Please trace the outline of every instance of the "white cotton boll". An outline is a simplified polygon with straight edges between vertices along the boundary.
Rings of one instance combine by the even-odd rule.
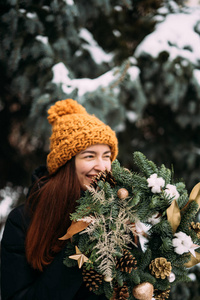
[[[183,232],[180,231],[180,232],[174,234],[175,238],[172,240],[172,244],[175,249],[174,250],[177,254],[181,255],[190,251],[194,251],[193,242],[190,236],[189,236]]]
[[[172,242],[172,243],[174,247],[178,247],[181,246],[181,240],[177,238],[174,238]]]
[[[161,188],[164,187],[165,183],[164,179],[161,177],[157,177],[157,174],[156,173],[152,174],[147,180],[148,184],[148,187],[151,187],[151,191],[154,193],[159,193],[161,192]]]
[[[180,231],[176,233],[173,235],[179,239],[184,239],[186,235],[184,232]]]
[[[164,179],[162,177],[158,177],[157,180],[157,184],[158,184],[162,187],[164,187],[165,183]]]
[[[154,183],[157,178],[157,174],[155,173],[151,175],[147,180],[149,184],[150,187],[153,183],[154,185]]]
[[[149,227],[145,224],[138,220],[138,221],[135,222],[135,227],[137,234],[142,235],[148,231]]]
[[[184,242],[182,242],[184,246],[189,248],[192,247],[193,243],[193,242],[190,236],[188,236],[182,241]]]
[[[175,252],[180,255],[181,255],[186,252],[188,252],[188,249],[183,245],[182,244],[182,240],[181,240],[177,238],[175,238],[175,240],[174,238],[172,242],[174,249],[175,247]]]
[[[160,193],[161,191],[161,187],[158,185],[156,185],[151,188],[152,193]]]
[[[164,191],[166,195],[170,197],[171,198],[173,198],[177,200],[178,199],[180,195],[177,190],[176,187],[176,186],[169,184],[167,184],[165,191]]]
[[[189,250],[185,247],[181,245],[180,246],[175,248],[175,252],[180,255],[184,254],[182,253],[187,253],[188,251]]]
[[[156,213],[153,215],[149,218],[148,217],[148,222],[152,224],[153,225],[155,225],[159,223],[161,219],[161,217],[159,217],[159,213]]]

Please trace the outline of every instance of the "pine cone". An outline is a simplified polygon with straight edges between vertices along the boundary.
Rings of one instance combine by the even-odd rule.
[[[114,293],[112,297],[112,300],[125,300],[129,298],[129,293],[128,288],[126,283],[124,283],[123,286],[119,287],[121,286],[115,286],[114,289]]]
[[[98,175],[93,178],[91,183],[90,186],[94,187],[96,189],[98,185],[98,183],[99,181],[108,182],[112,188],[116,185],[116,181],[114,177],[113,176],[111,171],[110,171],[107,170],[103,171],[99,173],[98,174]]]
[[[169,298],[170,289],[163,291],[155,289],[154,292],[154,298],[157,300],[164,300]]]
[[[94,291],[98,290],[103,281],[103,275],[100,274],[95,271],[94,269],[86,270],[86,268],[83,268],[82,274],[83,276],[83,280],[86,284],[86,287],[88,287],[90,291]]]
[[[123,256],[117,260],[116,267],[120,269],[120,271],[124,272],[131,273],[132,269],[137,269],[137,265],[136,267],[137,262],[134,256],[126,249],[123,252]]]
[[[157,278],[165,279],[166,277],[170,275],[172,267],[170,262],[166,262],[168,261],[164,258],[162,257],[158,258],[154,259],[156,260],[152,260],[150,266],[149,264],[149,268],[151,271],[152,275],[153,275]]]
[[[199,222],[195,223],[196,222],[191,222],[191,227],[190,228],[194,230],[196,233],[199,240],[200,238],[200,223]]]

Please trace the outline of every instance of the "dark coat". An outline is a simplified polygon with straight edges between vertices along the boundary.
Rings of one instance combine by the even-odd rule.
[[[104,295],[98,296],[88,290],[83,282],[81,269],[77,267],[68,268],[62,263],[65,256],[65,248],[56,255],[52,263],[46,267],[44,271],[42,272],[34,270],[27,262],[25,254],[25,238],[30,219],[26,216],[24,205],[21,205],[13,210],[9,215],[6,222],[1,245],[1,286],[2,300],[82,300],[104,300],[106,299]]]

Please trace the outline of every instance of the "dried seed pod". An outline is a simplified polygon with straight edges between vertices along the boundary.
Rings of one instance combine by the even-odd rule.
[[[112,188],[113,187],[116,185],[116,181],[114,177],[113,176],[111,171],[106,170],[104,171],[103,171],[99,173],[98,174],[98,175],[93,178],[91,183],[90,186],[94,187],[96,189],[98,185],[98,183],[99,181],[108,182]]]
[[[119,270],[123,272],[131,273],[132,269],[137,269],[137,261],[133,255],[126,249],[123,252],[123,256],[121,258],[117,259],[116,268],[117,268],[121,269]]]
[[[114,288],[114,292],[113,295],[111,299],[114,300],[125,300],[129,298],[129,293],[128,288],[126,282],[125,283],[124,281],[123,286],[118,286],[117,284]]]
[[[99,288],[103,281],[103,275],[100,274],[95,270],[94,269],[86,270],[86,268],[83,268],[82,274],[83,276],[83,280],[86,284],[86,287],[88,287],[90,291],[95,291]]]

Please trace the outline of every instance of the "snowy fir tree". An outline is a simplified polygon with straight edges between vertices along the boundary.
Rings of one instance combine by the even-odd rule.
[[[173,165],[177,177],[184,179],[188,192],[199,181],[200,159],[199,137],[200,117],[200,7],[187,5],[191,1],[179,0],[92,0],[88,1],[78,0],[0,0],[0,33],[1,37],[0,54],[1,79],[0,84],[0,168],[1,172],[0,183],[0,193],[2,220],[4,220],[8,211],[3,209],[4,200],[9,199],[12,193],[14,202],[9,204],[9,209],[21,200],[26,190],[18,186],[27,187],[30,183],[30,174],[39,164],[45,164],[46,156],[48,152],[50,127],[46,119],[46,111],[55,101],[71,97],[85,106],[89,113],[93,113],[116,131],[119,141],[119,160],[121,165],[129,169],[135,169],[132,157],[134,151],[140,151],[158,165],[165,164],[169,169]],[[191,284],[173,286],[174,292],[170,295],[171,299],[180,299],[178,295],[186,294],[185,299],[197,299],[200,294],[197,284],[194,289]],[[195,267],[195,276],[199,278],[199,269]]]
[[[190,188],[194,184],[199,163],[198,158],[198,138],[197,134],[198,122],[198,109],[191,108],[198,104],[198,85],[194,78],[190,76],[196,66],[194,61],[186,63],[183,56],[183,66],[175,60],[168,59],[167,51],[176,48],[178,57],[182,52],[193,53],[193,45],[183,45],[178,53],[179,45],[174,45],[170,35],[166,39],[167,49],[157,49],[158,46],[146,48],[158,50],[154,57],[152,53],[145,53],[142,48],[145,37],[149,37],[168,21],[168,16],[194,18],[194,30],[189,22],[185,25],[193,34],[198,36],[198,22],[191,12],[183,10],[182,2],[156,0],[96,1],[65,1],[7,1],[1,1],[1,44],[0,53],[1,75],[1,108],[0,112],[1,132],[1,187],[8,181],[18,184],[27,184],[28,175],[35,166],[44,162],[48,147],[48,138],[50,130],[46,117],[46,109],[57,100],[71,97],[81,102],[86,108],[115,129],[118,135],[120,148],[119,158],[122,164],[132,168],[132,153],[135,148],[142,151],[157,162],[161,156],[164,163],[174,163],[178,173],[185,178]],[[186,105],[182,105],[184,96],[189,105],[190,115],[185,116]],[[178,65],[183,75],[176,76]],[[171,98],[177,103],[171,104],[169,97],[174,94]],[[184,149],[184,153],[180,156],[179,148]],[[178,89],[183,80],[184,88]],[[184,160],[183,174],[181,168]]]

